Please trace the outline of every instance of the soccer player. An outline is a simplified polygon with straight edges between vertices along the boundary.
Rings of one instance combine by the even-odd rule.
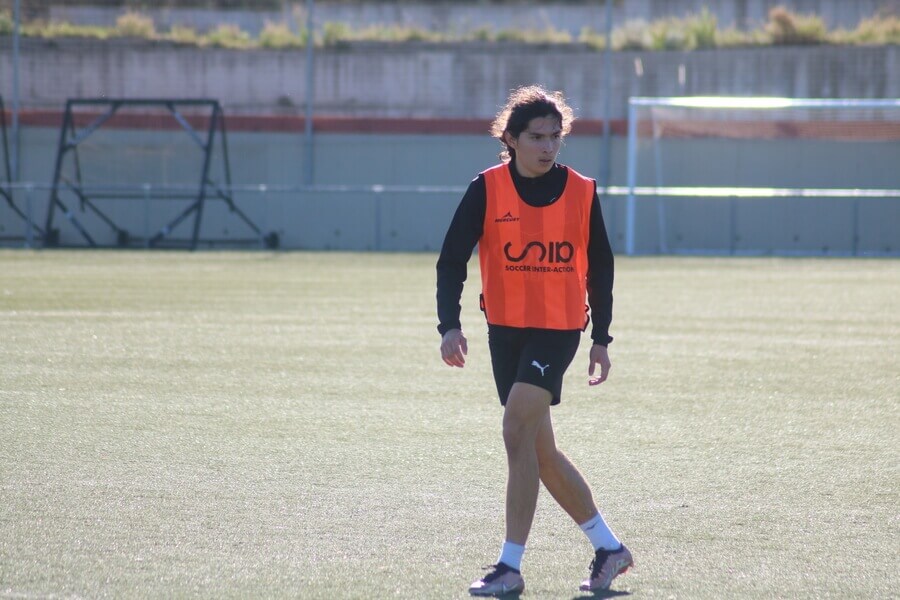
[[[535,512],[540,482],[587,535],[595,551],[588,578],[580,584],[581,591],[608,590],[612,580],[634,564],[631,554],[610,529],[595,504],[588,483],[556,444],[549,407],[560,403],[562,378],[577,349],[581,334],[588,326],[586,296],[593,319],[589,368],[590,384],[605,382],[611,367],[608,350],[612,303],[613,258],[594,181],[556,162],[563,138],[570,131],[573,115],[562,94],[531,85],[514,90],[492,124],[491,134],[502,142],[501,163],[479,174],[468,187],[449,226],[437,265],[437,301],[442,360],[451,367],[464,367],[468,344],[460,323],[460,299],[472,250],[478,244],[482,281],[481,307],[486,316],[492,368],[503,413],[502,431],[508,462],[505,539],[495,566],[468,589],[473,596],[498,595],[524,591],[521,562]]]

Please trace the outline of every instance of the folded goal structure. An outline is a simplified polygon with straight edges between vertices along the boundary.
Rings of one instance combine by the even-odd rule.
[[[44,246],[73,245],[71,240],[81,238],[88,246],[145,247],[183,247],[195,249],[200,245],[241,245],[278,246],[277,235],[266,233],[234,202],[224,114],[219,101],[212,99],[124,98],[89,98],[67,100],[60,131],[43,237]],[[245,233],[217,238],[203,235],[203,219],[212,202],[225,206],[228,219],[236,219]],[[74,230],[64,240],[60,232],[60,224],[67,224]],[[143,201],[145,208],[123,207],[125,201]],[[186,233],[175,238],[176,231],[184,222]]]

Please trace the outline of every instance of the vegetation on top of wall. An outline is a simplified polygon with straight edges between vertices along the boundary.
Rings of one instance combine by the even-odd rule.
[[[864,20],[853,30],[829,30],[819,16],[796,14],[779,5],[770,10],[765,27],[752,31],[719,28],[716,17],[705,9],[699,14],[682,18],[667,18],[651,22],[629,21],[614,29],[611,41],[613,50],[655,51],[754,46],[826,44],[867,45],[900,44],[900,17],[893,15],[879,16]],[[221,24],[212,30],[201,33],[190,27],[174,26],[167,32],[158,31],[151,17],[134,10],[120,15],[113,27],[74,25],[66,22],[30,21],[22,26],[22,35],[41,38],[80,37],[100,39],[123,37],[168,41],[181,44],[242,49],[259,48],[298,48],[306,45],[307,33],[302,26],[297,32],[286,22],[268,22],[256,39],[235,25]],[[399,25],[376,25],[355,29],[342,22],[327,22],[313,40],[319,46],[338,46],[362,41],[387,43],[420,42],[511,42],[556,45],[579,43],[597,49],[605,48],[607,41],[602,33],[586,28],[577,36],[550,26],[540,29],[511,29],[495,30],[485,27],[463,31],[438,32],[415,26]],[[0,35],[10,35],[14,24],[8,13],[0,10]]]
[[[53,0],[54,4],[61,6],[99,6],[137,9],[158,8],[168,9],[179,8],[200,8],[218,10],[230,10],[237,9],[242,10],[265,11],[280,9],[303,2],[303,0]],[[392,4],[403,3],[428,4],[445,4],[454,3],[459,0],[315,0],[319,3],[338,4]],[[521,4],[533,4],[535,0],[472,0],[486,4],[512,5]],[[582,5],[593,4],[597,0],[564,0],[566,4]],[[625,0],[614,0],[614,4],[620,6]]]
[[[83,6],[96,7],[126,8],[131,10],[152,9],[168,9],[183,8],[221,10],[239,10],[262,11],[278,10],[288,4],[292,4],[291,0],[52,0],[52,5],[66,7],[79,7]],[[45,4],[48,8],[51,2],[43,2],[26,8],[40,11],[43,7],[39,4]],[[4,2],[0,1],[0,6],[9,1]]]

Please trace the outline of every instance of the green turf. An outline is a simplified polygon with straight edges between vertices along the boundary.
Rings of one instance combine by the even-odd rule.
[[[1,251],[0,273],[0,598],[129,597],[461,598],[482,565],[495,561],[502,535],[505,462],[482,319],[476,308],[476,272],[464,298],[464,322],[470,342],[469,366],[451,371],[439,359],[433,304],[435,256],[398,254]],[[610,381],[598,388],[587,387],[585,344],[569,372],[562,405],[553,410],[559,444],[583,470],[610,524],[634,551],[637,567],[612,587],[635,598],[884,598],[896,596],[900,582],[900,260],[619,258]],[[574,598],[591,556],[587,540],[543,491],[523,568],[530,598]]]

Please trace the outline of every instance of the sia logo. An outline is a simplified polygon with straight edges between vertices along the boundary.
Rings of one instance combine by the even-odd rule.
[[[560,263],[567,263],[571,261],[574,253],[573,245],[569,242],[565,241],[551,241],[546,244],[538,241],[532,241],[525,245],[520,254],[516,256],[511,254],[510,249],[513,244],[508,241],[504,247],[504,254],[509,261],[516,263],[523,261],[531,253],[532,255],[537,254],[536,258],[538,262]]]

